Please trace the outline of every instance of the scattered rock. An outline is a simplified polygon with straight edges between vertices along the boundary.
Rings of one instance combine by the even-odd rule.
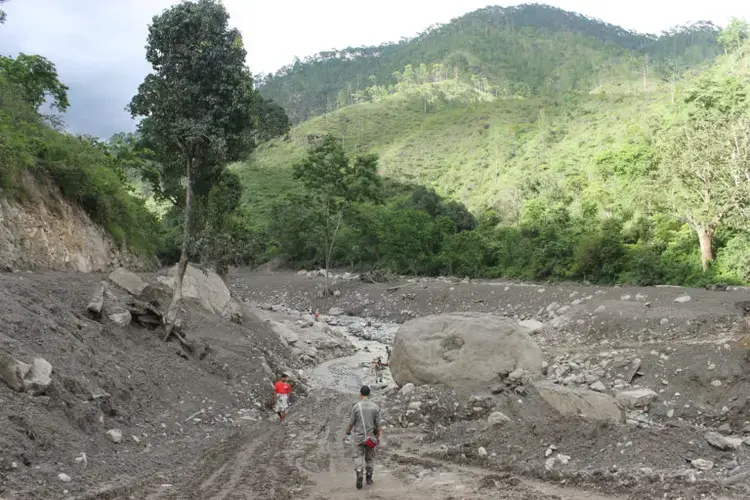
[[[578,415],[588,419],[618,422],[624,422],[624,415],[614,398],[605,394],[588,390],[557,385],[545,381],[534,383],[534,386],[544,400],[552,407],[563,415]]]
[[[544,323],[531,319],[519,321],[520,325],[526,328],[531,332],[538,331],[544,327]]]
[[[13,390],[19,392],[27,391],[34,395],[43,395],[51,383],[52,365],[43,358],[33,358],[31,365],[18,360],[4,353],[0,352],[0,379]]]
[[[709,431],[703,436],[711,446],[723,451],[727,451],[739,448],[743,443],[741,438],[723,436],[717,432]]]
[[[122,442],[122,437],[123,439],[122,433],[120,430],[116,429],[111,429],[106,433],[108,437],[113,443],[118,444]]]
[[[0,352],[0,377],[6,385],[16,392],[23,392],[25,389],[24,378],[30,369],[29,365],[11,357],[7,353]]]
[[[162,307],[167,307],[171,300],[173,292],[171,288],[161,283],[148,283],[137,297],[139,299],[145,302],[153,304]]]
[[[696,469],[703,471],[707,471],[711,470],[714,466],[714,462],[704,459],[698,458],[691,461],[691,465]]]
[[[686,303],[690,301],[691,301],[691,297],[687,295],[683,295],[675,299],[674,302],[679,303]]]
[[[489,425],[497,425],[502,424],[507,422],[511,422],[511,419],[501,412],[495,411],[489,415],[488,420]]]
[[[607,390],[605,385],[600,381],[595,382],[589,386],[591,390],[593,390],[599,392],[604,392]]]
[[[87,306],[87,311],[89,311],[93,316],[97,318],[101,316],[102,311],[104,304],[104,294],[106,287],[106,282],[103,281],[96,290]]]
[[[726,423],[725,423],[720,426],[719,425],[718,431],[721,433],[726,435],[731,433],[732,432],[730,424]],[[726,412],[721,412],[724,413]]]
[[[65,483],[69,483],[73,480],[72,479],[69,475],[63,473],[59,473],[61,474],[58,474],[58,479],[61,481]]]
[[[340,316],[344,315],[344,310],[338,307],[332,307],[331,309],[330,307],[328,314],[331,316]]]
[[[127,328],[130,324],[132,320],[132,316],[129,311],[125,310],[120,312],[113,313],[109,315],[109,319],[118,326],[122,328]]]
[[[442,384],[453,387],[464,387],[474,384],[491,382],[501,372],[509,373],[519,368],[534,374],[541,373],[542,357],[540,348],[530,337],[529,330],[510,319],[483,313],[452,313],[427,316],[406,322],[397,331],[394,340],[390,365],[394,381],[400,386],[410,382],[417,384]]]
[[[657,398],[658,394],[654,391],[650,389],[637,389],[618,393],[616,397],[618,402],[620,402],[626,409],[641,408],[645,408]]]
[[[482,457],[486,457],[488,454],[487,450],[483,447],[479,447],[478,450],[478,455]]]
[[[411,393],[415,390],[415,385],[412,383],[406,383],[400,390],[399,392],[404,395],[407,395]]]
[[[631,363],[630,367],[628,371],[625,379],[628,383],[632,383],[634,379],[639,373],[640,368],[642,363],[641,359],[635,358]]]
[[[136,297],[140,296],[147,285],[138,275],[124,268],[121,267],[114,270],[108,277],[109,280],[116,285],[125,290],[130,294]]]
[[[719,387],[723,385],[721,380],[716,379],[711,382],[711,385],[715,387]]]
[[[51,383],[51,376],[53,369],[52,365],[49,362],[42,358],[33,358],[31,366],[24,379],[25,390],[35,395],[40,395],[44,394]]]

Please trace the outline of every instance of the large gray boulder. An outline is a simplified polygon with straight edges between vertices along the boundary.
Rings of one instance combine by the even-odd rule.
[[[510,319],[484,313],[451,313],[422,317],[403,324],[395,334],[390,366],[394,381],[400,386],[410,383],[419,384],[441,384],[453,387],[463,387],[488,383],[517,369],[522,369],[532,375],[541,374],[542,358],[541,348],[530,338],[529,329]]]
[[[233,299],[229,290],[219,275],[212,271],[199,269],[188,264],[183,281],[182,293],[184,298],[193,299],[200,303],[205,309],[229,320],[239,323],[242,317],[241,309],[238,303]],[[177,266],[173,266],[168,276],[159,276],[158,281],[173,291],[174,283],[174,277]]]

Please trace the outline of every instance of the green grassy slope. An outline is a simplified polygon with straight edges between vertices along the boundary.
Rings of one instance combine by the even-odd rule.
[[[565,195],[579,200],[600,195],[603,179],[599,179],[595,159],[604,152],[618,149],[651,126],[651,120],[670,105],[670,96],[662,92],[627,95],[583,95],[560,100],[534,99],[503,100],[467,106],[447,102],[436,111],[424,114],[420,102],[397,95],[380,102],[354,105],[298,125],[291,132],[288,139],[275,140],[261,147],[244,163],[232,166],[246,185],[245,204],[262,219],[268,214],[268,206],[279,194],[298,187],[291,177],[291,166],[303,156],[308,147],[308,138],[328,133],[342,138],[346,148],[353,152],[371,151],[379,154],[381,175],[394,179],[433,187],[440,194],[465,203],[474,212],[490,209],[510,214],[521,207],[513,206],[522,192],[525,199],[534,194]],[[605,209],[608,200],[600,200]]]

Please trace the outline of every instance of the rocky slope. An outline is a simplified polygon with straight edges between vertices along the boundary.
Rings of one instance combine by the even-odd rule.
[[[615,288],[403,279],[391,284],[364,284],[345,274],[336,277],[336,295],[321,299],[319,274],[231,272],[229,290],[200,269],[192,269],[181,332],[193,348],[187,351],[178,341],[162,342],[157,319],[171,283],[166,273],[154,274],[0,273],[0,374],[7,382],[0,384],[0,497],[4,500],[62,498],[68,500],[121,499],[203,500],[264,498],[349,500],[355,494],[349,447],[343,441],[348,412],[360,383],[371,383],[383,412],[385,442],[378,455],[377,481],[370,496],[414,500],[505,498],[535,500],[747,499],[750,468],[750,438],[748,362],[742,290],[714,291],[664,288]],[[399,323],[440,311],[489,312],[524,319],[542,352],[541,372],[498,374],[499,380],[472,386],[394,384],[389,374],[378,384],[370,365],[398,335]],[[281,371],[292,372],[296,394],[287,426],[280,425],[268,407],[272,380]],[[580,396],[582,400],[617,404],[617,419],[588,412],[597,406],[567,405]]]
[[[40,186],[28,175],[25,181],[26,197],[23,202],[13,200],[0,193],[0,269],[71,270],[82,272],[102,271],[124,264],[131,268],[144,268],[147,264],[121,248],[104,229],[95,224],[83,210],[63,199],[55,188]]]

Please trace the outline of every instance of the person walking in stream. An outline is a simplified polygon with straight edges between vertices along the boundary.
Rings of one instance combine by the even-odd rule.
[[[374,402],[370,401],[370,387],[366,385],[360,388],[360,400],[351,407],[346,441],[351,443],[353,438],[353,454],[356,476],[356,489],[363,489],[363,472],[366,473],[366,485],[373,485],[373,477],[375,449],[381,441],[380,409]],[[352,439],[352,431],[354,431],[354,436]]]

